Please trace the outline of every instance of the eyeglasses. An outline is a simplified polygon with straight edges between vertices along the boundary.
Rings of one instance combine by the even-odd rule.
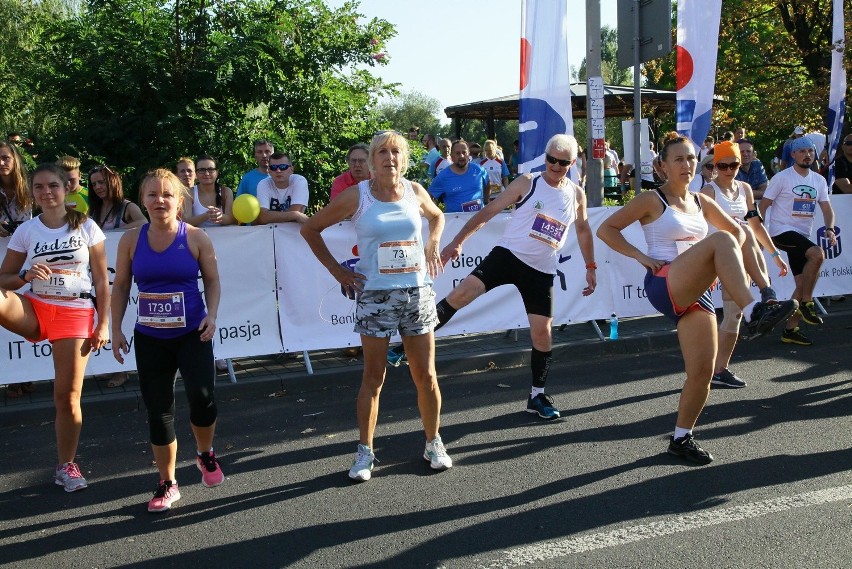
[[[703,168],[709,170],[713,170],[715,166],[711,163],[708,163],[704,165]]]
[[[557,159],[557,158],[546,153],[546,159],[548,163],[553,164],[558,164],[563,167],[569,167],[573,161],[569,160]]]
[[[277,165],[270,164],[268,168],[269,168],[269,170],[273,172],[282,171],[282,172],[287,170],[292,166],[289,164],[275,164]]]
[[[196,173],[199,174],[212,174],[216,172],[218,168],[214,167],[211,167],[207,168],[196,168]]]
[[[847,140],[843,142],[843,145],[848,146],[852,146],[852,140]]]
[[[731,163],[718,163],[714,166],[720,171],[735,170],[739,168],[740,164],[739,162],[735,162]]]

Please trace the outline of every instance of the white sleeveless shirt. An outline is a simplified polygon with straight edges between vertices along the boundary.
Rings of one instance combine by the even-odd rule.
[[[733,181],[735,192],[734,198],[727,198],[715,181],[711,181],[709,185],[713,187],[715,200],[722,210],[735,220],[738,224],[746,224],[745,217],[748,211],[745,196],[742,190],[741,182],[735,180]]]
[[[497,244],[511,251],[516,257],[529,266],[543,273],[555,274],[558,261],[558,255],[565,243],[570,226],[576,219],[577,202],[576,197],[577,186],[569,180],[565,180],[565,188],[555,188],[549,185],[539,173],[532,178],[529,192],[518,202],[501,239]]]
[[[664,210],[661,216],[655,220],[642,226],[648,248],[647,255],[652,258],[671,262],[680,253],[684,251],[705,237],[708,232],[708,225],[701,210],[699,197],[695,194],[689,192],[688,197],[694,197],[699,206],[699,212],[691,214],[682,212],[669,206],[659,191],[654,191],[663,204]]]

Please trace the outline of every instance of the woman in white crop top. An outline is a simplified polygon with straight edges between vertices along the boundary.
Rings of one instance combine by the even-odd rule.
[[[664,142],[660,155],[667,181],[656,191],[643,192],[607,219],[596,234],[615,251],[635,259],[648,269],[646,284],[649,299],[656,308],[676,321],[679,339],[686,369],[686,380],[680,397],[675,431],[670,440],[668,452],[693,463],[708,464],[714,458],[694,441],[692,430],[708,398],[717,349],[716,319],[708,289],[719,278],[749,322],[749,333],[754,337],[764,334],[795,310],[795,301],[773,304],[759,303],[752,298],[740,251],[745,236],[743,230],[712,200],[701,194],[689,193],[688,186],[694,177],[697,160],[694,147],[689,139],[670,132]],[[637,221],[642,225],[649,247],[647,254],[626,240],[621,231]],[[702,220],[722,230],[702,239],[695,240]],[[662,258],[654,252],[676,250],[674,257]]]
[[[761,301],[777,300],[776,295],[771,286],[767,265],[760,246],[766,248],[779,270],[779,276],[787,275],[788,267],[773,243],[756,210],[752,189],[749,184],[735,179],[741,162],[739,145],[728,140],[715,145],[713,157],[717,173],[717,177],[700,191],[713,200],[736,222],[741,226],[745,234],[745,240],[741,249],[746,272],[757,285],[761,293]],[[719,348],[711,384],[723,387],[738,388],[745,387],[746,383],[728,369],[738,336],[741,313],[724,287],[722,291],[724,316],[719,328]]]

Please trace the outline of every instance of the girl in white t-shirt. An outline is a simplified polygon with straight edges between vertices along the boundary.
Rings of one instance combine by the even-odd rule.
[[[84,373],[89,353],[102,347],[108,342],[108,315],[110,296],[103,231],[83,213],[65,208],[68,177],[63,169],[52,164],[42,164],[34,170],[31,183],[33,198],[43,213],[18,227],[11,239],[0,269],[0,325],[32,342],[51,341],[56,374],[54,388],[58,463],[54,475],[55,483],[70,492],[85,488],[87,484],[74,460],[82,424],[80,401]],[[11,292],[29,286],[23,294]],[[95,327],[95,311],[99,317]]]

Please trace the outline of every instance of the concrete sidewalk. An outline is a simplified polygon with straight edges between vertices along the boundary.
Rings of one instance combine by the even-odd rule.
[[[363,368],[361,357],[346,357],[341,349],[308,352],[313,374],[308,374],[302,354],[280,354],[233,361],[236,383],[230,383],[227,372],[219,372],[216,385],[219,398],[235,396],[238,392],[261,391],[270,394],[285,390],[309,391],[322,389],[333,376],[335,381],[360,379]],[[591,359],[613,355],[662,351],[678,348],[678,342],[673,322],[661,316],[620,319],[619,340],[600,340],[592,322],[587,322],[555,327],[553,333],[554,358]],[[473,334],[436,339],[436,360],[439,376],[525,365],[529,362],[530,338],[528,329],[506,332]],[[82,403],[86,414],[115,413],[143,408],[138,381],[132,373],[126,384],[118,388],[106,388],[106,382],[88,376],[84,384]],[[8,398],[4,388],[0,402],[0,427],[53,419],[53,407],[51,382],[36,382],[36,391],[18,399]],[[829,313],[826,324],[851,323],[852,303],[841,302],[827,308]],[[608,336],[609,323],[599,321],[601,331]],[[182,390],[178,380],[178,391]]]

